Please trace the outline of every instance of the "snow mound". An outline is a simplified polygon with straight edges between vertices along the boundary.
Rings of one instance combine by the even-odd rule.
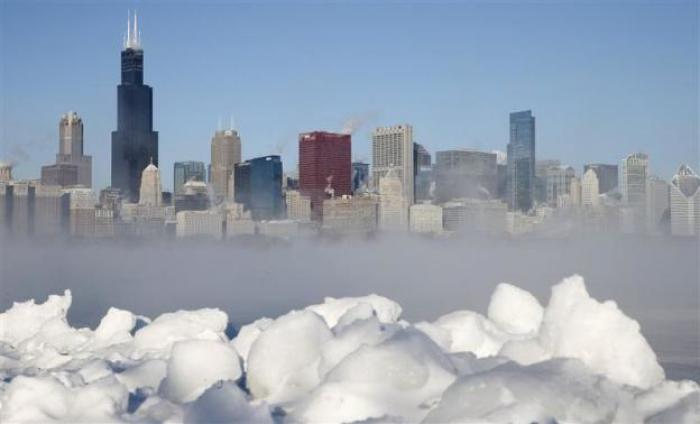
[[[601,422],[690,423],[700,422],[700,387],[693,381],[668,381],[635,320],[626,316],[613,301],[600,302],[589,295],[581,276],[573,276],[554,286],[548,304],[544,307],[529,293],[507,283],[496,286],[486,316],[466,310],[449,313],[432,322],[411,323],[400,320],[401,306],[378,295],[352,298],[326,298],[324,302],[271,319],[265,317],[242,327],[231,342],[225,334],[229,317],[217,308],[166,313],[153,320],[111,307],[95,330],[71,327],[66,318],[71,302],[70,290],[39,305],[32,300],[15,304],[0,315],[0,422],[243,422],[247,423],[388,422],[596,423]]]

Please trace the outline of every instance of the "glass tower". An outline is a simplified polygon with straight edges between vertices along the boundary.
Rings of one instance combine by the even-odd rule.
[[[528,212],[533,206],[535,179],[535,118],[530,110],[510,113],[510,141],[507,147],[507,178],[506,185],[508,209]]]
[[[132,202],[138,202],[141,174],[151,161],[158,167],[158,133],[153,131],[152,118],[152,109],[153,95],[151,87],[143,83],[143,65],[144,55],[140,43],[140,34],[138,30],[138,20],[135,15],[133,26],[129,17],[127,28],[127,34],[121,56],[121,82],[117,89],[117,130],[112,132],[112,143],[111,186],[120,190],[124,198]]]
[[[234,194],[235,202],[243,204],[246,210],[251,211],[251,215],[254,220],[267,220],[282,219],[284,212],[284,205],[282,193],[282,163],[279,156],[274,155],[251,159],[234,165]]]

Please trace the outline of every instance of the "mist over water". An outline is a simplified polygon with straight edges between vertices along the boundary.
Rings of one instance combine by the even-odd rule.
[[[33,298],[42,302],[47,296],[71,288],[74,300],[68,317],[72,325],[94,327],[110,306],[152,317],[179,309],[217,307],[228,313],[231,321],[238,326],[264,316],[274,317],[293,309],[321,302],[325,296],[340,297],[376,293],[398,301],[403,308],[403,317],[410,321],[431,320],[454,310],[467,309],[485,314],[492,291],[499,282],[508,282],[532,292],[543,304],[547,303],[551,286],[567,276],[577,273],[584,277],[590,294],[600,300],[613,299],[626,314],[638,320],[646,337],[670,373],[697,373],[700,368],[700,341],[698,240],[639,238],[595,238],[560,240],[426,239],[407,237],[381,237],[365,241],[299,241],[287,244],[251,245],[209,242],[180,242],[136,244],[124,242],[22,243],[2,243],[0,311],[7,309],[13,302]]]

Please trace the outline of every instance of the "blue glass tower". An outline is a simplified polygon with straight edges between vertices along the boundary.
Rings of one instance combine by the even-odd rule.
[[[143,170],[152,160],[154,165],[158,166],[158,133],[153,131],[152,118],[153,114],[152,109],[153,97],[152,88],[143,83],[143,51],[140,45],[140,34],[138,30],[138,19],[134,15],[134,23],[132,28],[130,17],[127,26],[127,34],[121,56],[121,82],[117,89],[117,130],[112,132],[111,171],[111,186],[120,190],[124,197],[133,202],[138,201],[141,174]]]
[[[284,206],[282,194],[282,163],[279,156],[274,155],[255,158],[234,165],[234,202],[243,204],[246,210],[250,210],[253,220],[270,220],[282,218],[284,211]]]
[[[510,113],[510,141],[507,147],[507,175],[506,188],[507,202],[510,210],[519,210],[525,212],[529,211],[534,205],[535,177],[535,118],[530,110]]]

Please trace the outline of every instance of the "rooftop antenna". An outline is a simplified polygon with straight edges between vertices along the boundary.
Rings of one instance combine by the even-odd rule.
[[[220,131],[222,130],[222,119],[220,115],[218,118],[218,123],[217,130]]]
[[[233,112],[230,117],[230,130],[235,130],[235,120]]]

